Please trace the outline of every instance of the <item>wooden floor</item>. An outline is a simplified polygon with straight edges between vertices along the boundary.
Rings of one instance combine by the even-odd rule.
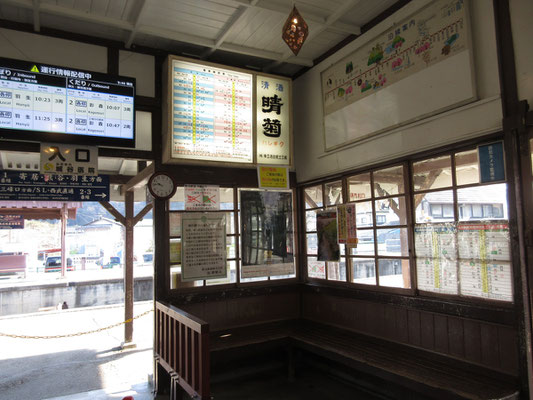
[[[388,398],[371,394],[342,380],[337,379],[315,369],[307,369],[303,371],[299,371],[294,382],[288,382],[286,373],[272,371],[244,379],[211,384],[213,400],[331,400],[345,399],[378,400],[383,400]]]

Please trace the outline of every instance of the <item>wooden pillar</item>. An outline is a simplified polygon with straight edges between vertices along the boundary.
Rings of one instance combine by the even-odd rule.
[[[125,258],[124,279],[125,301],[125,321],[133,318],[134,289],[133,268],[133,245],[134,237],[133,232],[135,223],[134,220],[134,195],[133,191],[127,191],[125,194]],[[125,343],[132,342],[133,330],[133,321],[125,323]]]
[[[66,258],[66,229],[68,214],[67,203],[63,203],[61,211],[61,276],[63,279],[66,275],[66,265],[67,267]]]

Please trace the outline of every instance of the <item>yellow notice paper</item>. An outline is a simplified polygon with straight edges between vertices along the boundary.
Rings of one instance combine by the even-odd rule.
[[[258,173],[259,187],[266,189],[289,189],[289,174],[288,167],[268,166],[258,166]]]

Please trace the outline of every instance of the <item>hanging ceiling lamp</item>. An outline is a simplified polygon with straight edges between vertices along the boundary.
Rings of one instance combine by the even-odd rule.
[[[293,9],[284,25],[282,33],[282,37],[283,39],[295,55],[299,55],[298,54],[301,48],[309,33],[308,26],[298,11],[294,5]]]

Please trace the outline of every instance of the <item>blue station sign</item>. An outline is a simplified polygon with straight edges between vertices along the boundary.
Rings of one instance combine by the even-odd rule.
[[[38,201],[101,201],[109,199],[109,179],[108,175],[88,176],[66,175],[44,175],[37,172],[5,171],[0,171],[0,200],[15,201],[31,200]]]

